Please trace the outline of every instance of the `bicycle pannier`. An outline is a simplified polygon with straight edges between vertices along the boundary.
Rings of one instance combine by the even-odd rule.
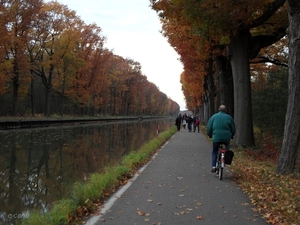
[[[225,152],[225,164],[230,165],[231,165],[233,157],[234,157],[234,152],[230,150],[229,150]]]

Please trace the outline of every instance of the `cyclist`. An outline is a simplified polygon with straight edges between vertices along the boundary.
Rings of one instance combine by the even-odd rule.
[[[226,106],[224,105],[220,105],[219,110],[219,112],[215,114],[209,119],[206,130],[207,134],[210,138],[212,138],[213,145],[212,156],[212,168],[211,172],[213,173],[216,172],[216,157],[220,144],[225,144],[226,148],[226,150],[229,150],[229,146],[230,140],[235,135],[236,131],[236,129],[234,121],[232,117],[226,113]]]

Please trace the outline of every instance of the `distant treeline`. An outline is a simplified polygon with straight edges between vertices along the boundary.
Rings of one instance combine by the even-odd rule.
[[[106,39],[101,33],[101,28],[95,24],[85,24],[76,13],[66,6],[54,1],[45,3],[41,0],[34,0],[30,1],[5,1],[1,4],[0,25],[1,34],[0,39],[0,105],[0,116],[32,115],[41,114],[48,116],[55,114],[87,115],[91,116],[96,115],[125,115],[129,116],[136,115],[168,115],[178,113],[179,105],[159,90],[156,85],[148,81],[146,76],[142,74],[141,65],[136,61],[116,55],[110,50],[104,47]]]

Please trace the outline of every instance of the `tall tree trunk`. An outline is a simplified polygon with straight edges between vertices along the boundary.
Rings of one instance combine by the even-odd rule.
[[[50,107],[51,91],[51,86],[46,85],[48,86],[46,86],[45,102],[45,116],[49,117],[50,115]]]
[[[229,61],[226,57],[222,56],[218,56],[216,59],[216,70],[218,87],[217,96],[218,96],[217,101],[217,106],[221,104],[225,104],[227,109],[227,113],[233,117],[234,117],[234,94],[233,96],[234,91],[233,86],[233,82],[231,66]]]
[[[64,90],[63,93],[61,95],[61,104],[60,115],[63,116],[64,114]]]
[[[33,116],[35,115],[34,108],[35,103],[34,99],[35,101],[34,96],[34,85],[33,78],[31,78],[31,85],[30,94],[31,108],[31,115]]]
[[[13,108],[12,110],[13,116],[17,116],[18,98],[18,93],[20,84],[19,81],[19,70],[18,59],[14,58],[13,63],[13,71],[12,71],[14,75],[12,79],[13,85]],[[17,49],[15,49],[16,54],[18,53]]]
[[[300,28],[300,4],[299,0],[288,0],[289,8],[289,26],[288,30],[289,44],[289,92],[287,109],[285,123],[285,127],[282,147],[277,168],[277,172],[281,174],[288,174],[293,172],[294,170],[297,157],[297,151],[299,143],[300,123],[300,109],[299,105],[300,97],[300,34],[299,26]]]
[[[250,33],[247,31],[238,31],[235,35],[231,37],[230,44],[230,56],[231,56],[230,60],[232,68],[234,88],[234,118],[236,125],[237,130],[234,141],[235,145],[245,147],[250,146],[254,146],[254,137],[253,130],[252,111],[251,88],[250,72],[249,59],[249,53],[248,55]]]
[[[208,61],[208,65],[206,79],[207,86],[208,92],[208,113],[209,119],[215,112],[215,95],[216,89],[213,77],[213,68],[212,70],[213,61],[211,57]]]
[[[15,75],[14,79],[13,77],[13,108],[12,110],[13,116],[17,116],[17,112],[18,100],[18,94],[19,84],[19,80],[18,75]]]
[[[207,124],[209,119],[208,112],[209,111],[208,108],[208,103],[206,94],[203,94],[202,97],[202,105],[201,109],[200,118],[201,123]]]
[[[54,65],[52,64],[51,63],[48,77],[43,70],[42,73],[40,75],[42,79],[43,83],[45,86],[45,92],[46,90],[45,97],[45,116],[49,117],[50,115],[50,106],[51,102],[50,101],[51,97],[52,85],[52,78],[54,69]]]

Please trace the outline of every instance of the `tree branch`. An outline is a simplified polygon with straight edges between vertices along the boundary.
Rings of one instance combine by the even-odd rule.
[[[262,48],[267,47],[275,43],[285,36],[286,34],[286,28],[281,28],[283,27],[279,28],[271,35],[261,35],[252,37],[250,41],[250,50],[249,55],[250,59],[254,59],[259,53]]]
[[[274,14],[279,8],[283,6],[286,1],[287,0],[274,0],[273,2],[268,4],[266,8],[266,9],[263,14],[252,22],[249,26],[249,28],[254,28],[262,24],[267,21],[270,17],[274,15]]]
[[[253,61],[249,62],[252,64],[267,63],[272,63],[272,64],[284,67],[288,67],[288,63],[282,62],[276,59],[272,59],[267,57],[261,56],[257,57],[258,60]]]

